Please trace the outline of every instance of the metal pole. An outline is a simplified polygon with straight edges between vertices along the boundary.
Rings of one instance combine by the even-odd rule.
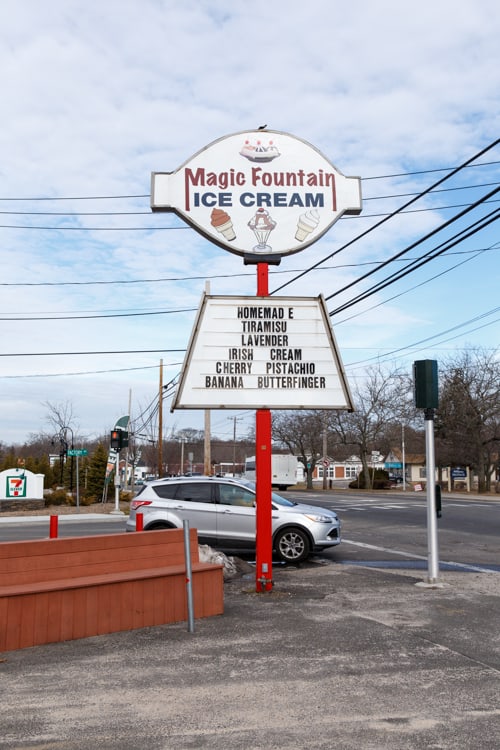
[[[256,413],[256,570],[256,591],[259,592],[272,590],[272,514],[271,491],[272,459],[272,440],[271,413],[269,409],[259,409]],[[257,263],[257,296],[268,296],[268,263]]]
[[[434,437],[434,408],[425,409],[425,421],[427,481],[427,528],[428,550],[428,583],[436,583],[439,576],[439,560],[436,509],[435,490],[435,460]]]
[[[322,435],[323,441],[322,447],[323,457],[323,490],[327,490],[327,476],[328,468],[326,464],[327,456],[327,430],[325,424]]]
[[[402,423],[402,469],[403,487],[403,491],[406,491],[406,487],[405,464],[405,442],[404,423]]]
[[[56,515],[52,515],[50,516],[49,527],[49,538],[57,538],[58,536],[58,516]]]
[[[185,561],[186,571],[186,586],[187,600],[188,622],[188,632],[193,633],[194,631],[194,612],[193,601],[192,578],[191,553],[189,526],[189,522],[185,520],[183,521],[184,539]]]
[[[120,497],[120,452],[118,448],[116,451],[115,478],[114,476],[115,496],[115,504],[114,513],[120,513],[119,499]]]
[[[234,417],[233,420],[233,468],[232,473],[233,479],[236,475],[236,468],[235,470],[236,462],[236,417]]]
[[[72,495],[73,489],[73,460],[74,462],[73,454],[71,454],[70,471],[70,492]],[[74,446],[74,434],[72,428],[68,427],[68,428],[71,433],[71,449],[73,452]]]
[[[181,460],[180,475],[182,476],[184,473],[184,450],[185,438],[181,438]]]
[[[76,506],[79,513],[80,506],[79,487],[79,456],[77,453],[76,458]]]

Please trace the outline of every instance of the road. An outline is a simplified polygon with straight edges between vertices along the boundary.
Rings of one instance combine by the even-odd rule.
[[[113,517],[102,515],[100,519],[97,514],[89,514],[73,515],[59,515],[58,532],[58,537],[71,537],[98,534],[125,533],[126,516]],[[0,542],[49,538],[49,516],[44,517],[43,520],[37,520],[41,517],[18,517],[6,520],[0,516]]]
[[[381,563],[383,567],[408,567],[408,563],[417,568],[427,567],[427,512],[425,495],[401,492],[359,495],[340,492],[290,492],[286,493],[288,498],[316,505],[320,505],[337,511],[342,521],[342,544],[325,554],[337,562],[362,563]],[[457,569],[463,567],[500,571],[499,539],[500,525],[500,499],[465,499],[443,495],[442,517],[438,521],[438,535],[439,555],[441,566],[448,564]]]
[[[427,569],[427,513],[425,496],[400,492],[358,495],[347,492],[291,491],[282,494],[291,499],[336,510],[342,522],[342,544],[320,555],[340,564],[367,564],[385,568],[396,567]],[[500,523],[500,501],[493,498],[483,499],[449,498],[444,494],[442,516],[438,521],[438,537],[440,568],[450,567],[457,570],[500,571],[499,539]],[[108,533],[121,533],[125,531],[125,517],[87,517],[83,514],[75,521],[76,513],[72,520],[67,516],[59,516],[59,533],[60,537]],[[17,522],[0,522],[0,541],[43,538],[49,536],[49,518],[31,522],[29,517],[24,517]]]

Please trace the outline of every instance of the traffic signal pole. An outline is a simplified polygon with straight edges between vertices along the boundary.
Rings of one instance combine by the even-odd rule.
[[[427,530],[428,552],[428,583],[432,584],[437,582],[439,577],[439,559],[436,502],[435,463],[434,428],[434,408],[429,408],[424,411],[425,419],[425,424],[427,480],[426,484],[427,508]]]
[[[272,443],[271,411],[267,409],[258,409],[256,413],[256,562],[256,592],[268,591],[272,589],[272,518],[271,489]],[[268,263],[257,263],[257,296],[269,296],[268,283]]]
[[[115,493],[115,505],[113,513],[118,514],[120,513],[119,499],[120,497],[120,451],[118,448],[116,451],[116,460],[114,481]]]

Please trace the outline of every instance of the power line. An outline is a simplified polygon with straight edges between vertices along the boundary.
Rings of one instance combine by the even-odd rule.
[[[80,200],[104,200],[127,199],[132,199],[145,198],[150,199],[150,194],[139,194],[135,195],[108,195],[86,196],[78,196],[36,197],[1,197],[0,201],[24,201],[28,202],[49,201],[64,201],[69,200],[73,201]]]
[[[82,315],[62,316],[37,316],[9,317],[0,317],[0,321],[37,321],[60,320],[98,319],[132,317],[137,317],[175,314],[196,311],[197,308],[188,308],[176,310],[123,313]]]
[[[468,207],[473,204],[468,203],[466,204],[456,204],[445,206],[435,206],[426,208],[406,210],[400,212],[400,215],[405,215],[413,213],[421,213],[441,211]],[[381,212],[383,213],[365,214],[361,214],[357,216],[347,216],[341,218],[347,222],[356,219],[377,218],[391,215],[390,214]],[[496,200],[497,201],[487,201],[487,203],[497,203],[500,201]]]
[[[367,272],[362,276],[333,293],[325,298],[328,300],[336,296],[362,281],[388,265],[392,260],[397,259],[443,230],[479,206],[486,202],[488,198],[500,191],[499,187],[484,196],[466,209],[460,212],[450,219],[440,225],[390,258],[384,261],[375,268]],[[497,214],[499,209],[494,210],[488,216]],[[456,237],[468,230],[462,230]],[[340,311],[343,307],[338,309],[329,314]],[[354,304],[352,300],[350,303],[345,303],[350,306]]]
[[[39,378],[65,377],[115,373],[136,371],[152,369],[157,369],[159,365],[150,365],[148,366],[122,368],[116,368],[100,370],[74,372],[54,373],[32,373],[25,375],[4,375],[0,374],[0,379]],[[183,365],[182,362],[176,362],[172,363],[165,363],[165,368]]]
[[[160,353],[184,353],[186,349],[149,349],[147,350],[122,350],[92,351],[54,352],[4,353],[0,353],[0,357],[30,357],[39,356],[43,357],[50,356],[74,356],[97,355],[133,354]]]
[[[24,197],[0,197],[0,201],[25,202],[43,202],[64,201],[109,200],[138,199],[143,198],[150,199],[150,193],[145,194],[129,194],[107,195],[83,196],[56,196],[50,197],[46,196]],[[420,170],[382,175],[375,175],[363,177],[363,180],[377,180],[420,175],[442,172],[454,172],[458,167],[443,167],[424,170]],[[486,166],[492,166],[500,164],[500,160],[484,162],[476,164],[469,164],[463,165],[459,168],[478,168]],[[480,152],[480,155],[485,152]]]
[[[449,273],[459,267],[469,262],[488,250],[498,247],[498,243],[496,243],[488,248],[475,250],[472,257],[468,257],[443,271],[417,284],[374,305],[339,321],[336,321],[336,326],[351,320],[367,313],[379,307],[403,296]],[[449,253],[447,257],[452,255],[457,253]]]
[[[500,143],[500,138],[493,142],[457,167],[448,174],[437,181],[413,198],[394,211],[348,242],[343,245],[335,251],[316,263],[311,267],[271,292],[270,295],[274,294],[305,275],[313,269],[321,265],[325,262],[370,233],[414,203],[472,163]]]
[[[255,277],[255,271],[247,272],[233,273],[227,274],[197,275],[178,277],[145,278],[139,279],[129,279],[85,281],[31,282],[0,282],[0,287],[51,287],[74,286],[98,286],[165,283],[232,278]],[[328,270],[335,270],[345,268],[356,268],[364,266],[377,265],[382,261],[365,261],[353,263],[339,263],[335,265],[323,266],[321,271]],[[304,270],[299,268],[291,269],[281,269],[273,268],[269,270],[270,276],[281,275],[293,273],[299,273]],[[468,250],[466,251],[457,251],[453,254],[475,253],[477,250]],[[318,270],[314,268],[310,270]]]
[[[447,167],[445,168],[436,168],[409,172],[365,177],[363,179],[367,180],[386,179],[398,177],[413,176],[415,175],[435,173],[447,171],[453,171],[457,169],[457,167]],[[496,160],[495,161],[483,162],[476,164],[467,164],[465,168],[473,168],[496,165],[500,163],[500,161]],[[491,145],[496,145],[497,141]],[[481,151],[479,155],[485,152]]]
[[[52,231],[80,231],[87,232],[91,231],[95,232],[130,231],[137,232],[142,231],[146,232],[157,231],[164,231],[183,230],[194,231],[188,226],[161,226],[139,227],[86,227],[64,226],[49,226],[27,225],[12,225],[0,224],[0,228],[13,229]]]
[[[494,186],[498,184],[498,181],[490,183],[479,183],[472,185],[463,185],[454,187],[444,188],[432,191],[432,194],[443,193],[464,190],[470,190],[478,188]],[[409,193],[403,193],[368,197],[363,195],[363,202],[388,199],[415,196],[419,194],[418,192],[411,192]]]
[[[433,335],[391,351],[387,352],[385,356],[388,357],[401,352],[409,350],[440,337],[464,327],[482,319],[499,311],[500,307],[498,307],[458,324],[450,328]],[[346,368],[364,364],[368,362],[378,360],[380,357],[374,357],[345,365]],[[498,318],[494,320],[477,327],[467,332],[470,333],[498,322]],[[459,336],[454,336],[437,343],[445,343]],[[458,334],[461,336],[464,334]]]
[[[178,230],[187,231],[195,231],[189,226],[158,226],[154,225],[145,227],[104,227],[70,226],[65,225],[53,226],[27,225],[14,225],[0,224],[0,228],[11,229],[31,230],[64,232],[65,231],[96,232],[111,232],[115,231],[120,232],[128,231],[135,232],[149,232]],[[406,210],[400,209],[394,212],[389,213],[385,212],[369,214],[364,213],[354,216],[344,216],[340,217],[340,221],[350,221],[364,219],[384,217],[391,218],[397,214],[404,215],[415,213],[422,213],[449,210],[468,206],[471,204],[451,204],[453,205],[436,206],[417,209]],[[86,214],[76,214],[76,216],[82,216]],[[96,215],[110,215],[108,214],[93,214]],[[145,211],[145,215],[151,215]],[[417,196],[422,197],[423,193]]]
[[[151,210],[145,211],[96,211],[88,212],[80,211],[76,212],[72,211],[12,211],[0,210],[0,215],[19,216],[51,216],[68,217],[123,216],[152,216]],[[496,185],[499,182],[491,183],[479,183],[471,185],[463,185],[447,188],[432,190],[432,194],[469,190]],[[408,193],[398,193],[376,196],[363,196],[363,202],[415,196],[420,194],[417,192],[412,192]],[[182,226],[170,228],[187,228]],[[443,209],[450,208],[449,206],[444,206]],[[431,209],[421,209],[424,210],[433,210]],[[361,178],[362,181],[366,178]]]

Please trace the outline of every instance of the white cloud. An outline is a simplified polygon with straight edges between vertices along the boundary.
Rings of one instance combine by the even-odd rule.
[[[0,60],[3,118],[0,133],[0,211],[75,212],[75,217],[3,214],[0,221],[0,318],[56,315],[196,308],[208,277],[214,294],[254,294],[256,286],[253,270],[188,229],[174,215],[149,213],[150,171],[174,170],[198,150],[223,135],[264,125],[292,133],[317,146],[344,174],[369,177],[456,165],[498,137],[498,81],[500,20],[494,0],[458,4],[444,0],[413,7],[391,0],[347,4],[323,0],[291,5],[283,0],[234,1],[114,0],[99,4],[73,0],[6,0],[0,6]],[[31,379],[27,376],[158,365],[161,353],[44,357],[0,357],[0,442],[22,441],[30,433],[44,429],[43,401],[72,400],[83,434],[98,434],[126,410],[129,387],[137,404],[151,402],[157,390],[158,370]],[[498,284],[494,250],[431,283],[338,326],[338,340],[346,346],[366,347],[367,356],[413,342],[495,307]],[[1,353],[96,351],[185,348],[195,312],[172,315],[31,322],[0,320]],[[384,225],[285,289],[283,293],[328,296],[360,276],[370,266],[348,267],[388,258],[454,214],[453,209],[428,213],[409,213]],[[294,271],[318,262],[379,220],[365,216],[391,210],[410,198],[383,199],[379,196],[417,192],[443,174],[428,174],[364,182],[365,203],[362,217],[338,222],[324,239],[271,270],[271,290],[297,275]],[[368,307],[457,263],[452,257],[422,270],[362,304]],[[434,195],[417,207],[466,204],[488,190],[483,188]],[[498,181],[498,167],[467,171],[453,186]],[[496,236],[486,230],[460,247],[462,251],[492,245]],[[473,340],[487,346],[498,342],[498,324],[474,333]],[[172,281],[111,285],[78,285],[73,282],[161,279]],[[184,412],[169,418],[180,424],[203,423],[199,414]],[[345,301],[372,283],[370,279],[333,299]],[[8,225],[44,227],[67,226],[68,230],[8,229]],[[144,215],[86,216],[82,213],[133,212]],[[8,201],[7,198],[67,198],[61,201]],[[76,231],[68,227],[108,227],[115,231]],[[32,286],[40,282],[71,282],[66,286]],[[179,362],[181,355],[164,353],[164,361]],[[441,236],[426,244],[420,252],[443,240]],[[498,160],[498,148],[484,159]],[[125,199],[101,196],[146,196]]]

